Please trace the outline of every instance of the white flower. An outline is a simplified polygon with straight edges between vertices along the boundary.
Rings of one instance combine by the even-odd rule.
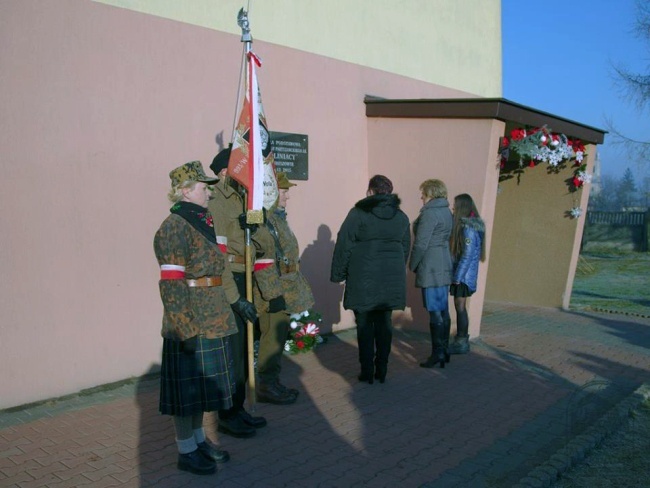
[[[584,155],[583,151],[577,151],[575,157],[575,158],[577,162],[582,162]]]
[[[294,342],[292,340],[288,340],[285,342],[284,349],[285,351],[290,352],[291,348],[291,344]]]
[[[555,147],[559,145],[559,141],[557,140],[552,140],[551,143],[552,146]]]
[[[295,313],[290,315],[290,318],[294,320],[298,320],[302,317],[302,313]]]
[[[306,310],[302,312],[302,316],[306,317],[309,316],[309,312],[310,311]]]
[[[584,183],[590,183],[592,179],[592,175],[587,173],[583,171],[579,171],[577,175],[577,178]]]
[[[543,144],[547,139],[545,135],[542,135],[540,139],[540,140]]]
[[[318,333],[319,333],[319,328],[313,323],[309,323],[311,324],[307,324],[304,329],[305,333],[309,335],[314,335]]]
[[[582,214],[582,209],[579,207],[573,207],[570,211],[571,217],[574,218],[579,218]]]
[[[290,322],[290,325],[291,329],[295,329],[299,327],[300,325],[301,324],[294,320]]]

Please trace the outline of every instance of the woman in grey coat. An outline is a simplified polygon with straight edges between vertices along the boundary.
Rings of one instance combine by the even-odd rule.
[[[414,233],[414,243],[409,264],[409,268],[416,273],[416,286],[422,288],[423,304],[429,314],[429,324],[432,346],[432,352],[428,359],[421,363],[420,367],[431,368],[439,363],[441,368],[449,361],[448,346],[451,321],[448,304],[449,286],[452,280],[452,262],[449,245],[453,219],[448,203],[446,186],[441,180],[431,179],[423,182],[420,186],[423,204],[418,217],[413,225]]]
[[[366,197],[355,204],[348,214],[338,233],[331,268],[331,282],[345,282],[344,308],[353,310],[355,314],[361,368],[360,381],[372,384],[375,378],[384,383],[387,371],[387,364],[392,342],[392,328],[391,315],[393,310],[406,308],[406,264],[410,248],[410,226],[408,216],[399,208],[400,200],[393,192],[392,182],[385,176],[377,175],[370,179]]]

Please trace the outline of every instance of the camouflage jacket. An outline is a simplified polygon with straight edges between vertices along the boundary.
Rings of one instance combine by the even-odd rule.
[[[254,293],[256,306],[259,311],[268,311],[268,302],[272,299],[282,295],[286,301],[288,314],[297,313],[310,309],[314,304],[314,299],[310,285],[299,270],[299,249],[297,239],[289,227],[285,213],[276,209],[269,212],[267,222],[258,229],[255,235],[256,244],[260,247],[261,259],[273,259],[273,265],[254,272]],[[277,242],[273,234],[277,235]]]
[[[185,267],[185,279],[173,279],[159,280],[159,287],[164,309],[162,325],[162,336],[174,340],[186,340],[200,333],[209,339],[231,335],[237,332],[236,322],[229,304],[236,302],[239,297],[232,273],[223,255],[216,244],[212,243],[196,230],[184,218],[171,213],[163,222],[155,235],[154,242],[154,249],[159,265],[173,265]],[[186,279],[195,279],[208,276],[222,276],[223,285],[214,287],[188,287]]]
[[[245,234],[239,224],[238,218],[244,211],[243,199],[237,191],[227,182],[227,178],[219,180],[214,186],[213,198],[209,201],[208,206],[210,212],[214,220],[215,232],[217,236],[225,236],[227,239],[227,253],[232,256],[238,256],[241,260],[245,255]],[[245,264],[242,263],[230,262],[230,266],[233,272],[241,273],[245,273]]]

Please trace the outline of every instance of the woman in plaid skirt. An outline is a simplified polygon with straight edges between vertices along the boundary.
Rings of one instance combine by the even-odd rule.
[[[204,412],[231,408],[235,385],[228,337],[237,332],[233,310],[248,320],[255,322],[257,315],[254,305],[240,297],[227,262],[217,243],[211,216],[207,209],[210,190],[207,185],[217,180],[206,176],[199,161],[193,161],[170,171],[172,187],[168,197],[173,204],[169,216],[163,221],[154,238],[154,249],[161,271],[159,286],[164,309],[162,329],[163,343],[161,374],[160,413],[173,416],[178,450],[178,468],[198,474],[213,474],[216,470],[216,463],[228,461],[229,454],[216,448],[206,437],[202,424]]]

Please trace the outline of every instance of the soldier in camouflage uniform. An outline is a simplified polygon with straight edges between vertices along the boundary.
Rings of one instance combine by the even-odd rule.
[[[210,191],[206,184],[215,182],[214,178],[207,178],[199,161],[193,161],[173,170],[169,175],[173,185],[168,197],[174,204],[168,217],[163,221],[154,238],[154,249],[161,271],[159,287],[164,309],[162,329],[163,343],[161,373],[160,412],[174,417],[177,445],[179,452],[177,468],[199,474],[210,474],[216,472],[216,462],[226,462],[229,457],[228,452],[217,450],[206,438],[202,425],[204,412],[231,408],[235,385],[234,376],[228,366],[231,361],[227,337],[238,332],[232,310],[250,320],[257,320],[254,305],[240,297],[226,258],[217,245],[212,219],[207,207]]]
[[[299,270],[299,251],[297,239],[289,227],[286,217],[285,209],[289,188],[296,185],[289,181],[284,173],[277,173],[279,196],[277,206],[269,211],[265,224],[260,226],[255,235],[256,242],[259,247],[259,255],[255,262],[254,281],[254,302],[259,311],[260,337],[260,346],[258,360],[257,400],[261,402],[281,405],[295,403],[299,391],[280,384],[281,359],[289,328],[290,314],[302,312],[311,308],[315,302],[310,286]]]
[[[244,210],[244,203],[236,182],[227,177],[227,169],[231,150],[230,147],[219,152],[209,167],[220,180],[213,186],[213,196],[207,205],[213,218],[219,246],[225,253],[241,296],[246,296],[245,253],[245,232],[240,223]],[[246,383],[248,376],[247,345],[247,323],[236,315],[237,334],[227,337],[231,347],[236,386],[233,396],[233,406],[229,409],[219,410],[218,431],[239,438],[246,438],[254,436],[257,428],[264,427],[267,423],[265,417],[253,417],[244,408],[246,393]]]

